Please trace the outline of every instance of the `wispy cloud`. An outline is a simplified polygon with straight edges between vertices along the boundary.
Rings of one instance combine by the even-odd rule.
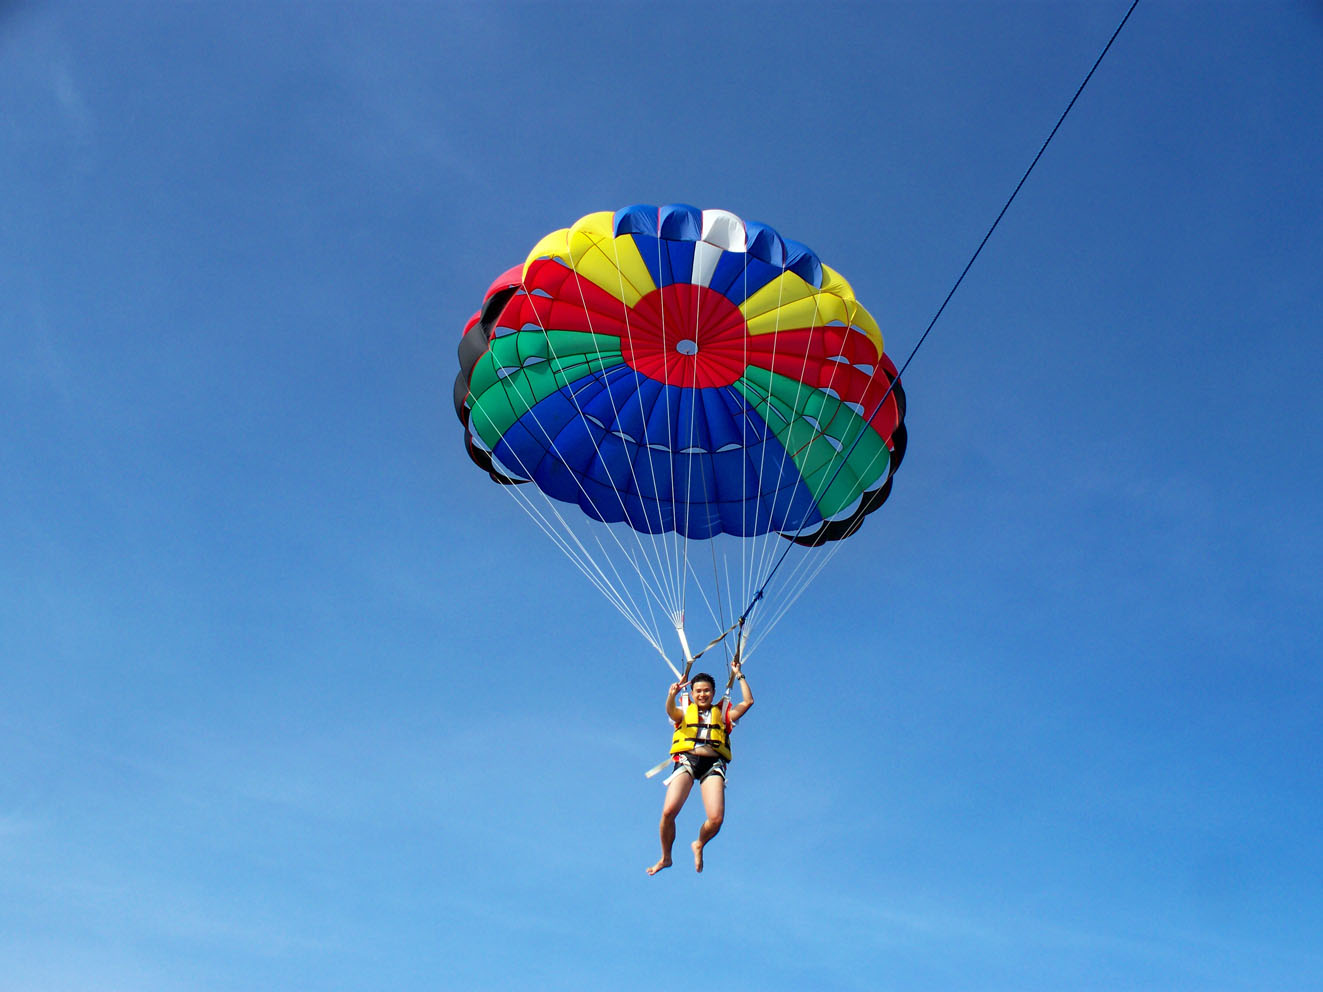
[[[85,141],[91,138],[93,130],[93,117],[89,106],[75,78],[70,59],[66,56],[57,59],[52,68],[52,86],[55,99],[70,134],[79,141]]]

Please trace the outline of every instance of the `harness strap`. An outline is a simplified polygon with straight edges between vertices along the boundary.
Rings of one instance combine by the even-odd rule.
[[[689,669],[696,660],[713,647],[722,642],[728,634],[737,628],[744,622],[744,618],[741,617],[723,631],[689,659],[689,663],[686,667],[685,674],[687,676]]]

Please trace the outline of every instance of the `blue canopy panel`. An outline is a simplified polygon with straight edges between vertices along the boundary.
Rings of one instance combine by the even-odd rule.
[[[647,267],[654,282],[658,288],[675,283],[688,283],[692,281],[694,250],[694,242],[660,239],[639,234],[632,234],[641,258]]]
[[[773,228],[758,222],[746,222],[747,253],[751,256],[781,269],[785,267],[786,257],[785,242]]]
[[[810,249],[801,243],[788,239],[784,239],[786,254],[786,268],[797,275],[815,288],[822,289],[822,264],[818,256]]]
[[[615,237],[631,233],[653,238],[658,237],[658,209],[655,205],[637,204],[618,209],[614,216],[613,228]]]
[[[702,239],[703,212],[695,207],[680,204],[667,206],[635,205],[617,211],[614,218],[614,235],[631,235],[656,287],[693,281],[694,244]],[[747,251],[723,251],[708,283],[711,288],[724,294],[737,305],[787,270],[793,272],[818,289],[822,284],[822,267],[818,256],[804,244],[782,238],[772,227],[750,221],[746,225]]]
[[[702,238],[702,209],[686,204],[672,204],[660,207],[657,212],[660,237],[667,240],[696,242]]]
[[[660,384],[623,365],[583,378],[541,401],[507,430],[493,452],[501,463],[522,473],[552,498],[578,504],[590,517],[607,522],[625,522],[643,533],[677,532],[688,538],[703,539],[722,533],[748,537],[774,531],[793,532],[821,521],[816,505],[790,456],[744,397],[731,387],[691,389]]]
[[[660,207],[637,205],[616,211],[614,222],[615,235],[632,234],[641,257],[647,266],[655,284],[658,288],[675,283],[689,283],[692,277],[694,244],[702,238],[702,210],[688,205],[676,204]]]
[[[784,271],[791,271],[816,288],[821,288],[822,268],[820,260],[814,252],[802,243],[784,238],[769,226],[755,222],[746,222],[747,251],[750,256]]]
[[[782,269],[745,253],[724,252],[718,261],[708,287],[723,294],[737,306],[782,274]]]

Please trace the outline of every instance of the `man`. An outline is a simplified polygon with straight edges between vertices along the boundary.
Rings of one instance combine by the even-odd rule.
[[[691,699],[683,710],[677,705],[676,697],[685,686],[683,681],[671,684],[664,708],[675,727],[671,750],[676,767],[669,781],[660,823],[661,858],[646,871],[651,876],[672,864],[671,851],[676,832],[675,821],[695,782],[699,783],[705,814],[697,839],[692,844],[696,872],[703,872],[703,848],[720,831],[724,818],[724,797],[726,766],[731,759],[730,733],[735,724],[753,704],[753,696],[741,669],[738,653],[731,664],[732,675],[740,686],[742,701],[729,707],[724,715],[715,700],[715,681],[711,675],[700,673],[689,682]]]

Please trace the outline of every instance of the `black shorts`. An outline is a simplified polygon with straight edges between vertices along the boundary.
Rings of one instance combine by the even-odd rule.
[[[725,781],[727,761],[716,755],[697,755],[691,752],[683,752],[678,757],[676,771],[683,771],[690,775],[695,781],[701,783],[710,775],[717,775]]]

